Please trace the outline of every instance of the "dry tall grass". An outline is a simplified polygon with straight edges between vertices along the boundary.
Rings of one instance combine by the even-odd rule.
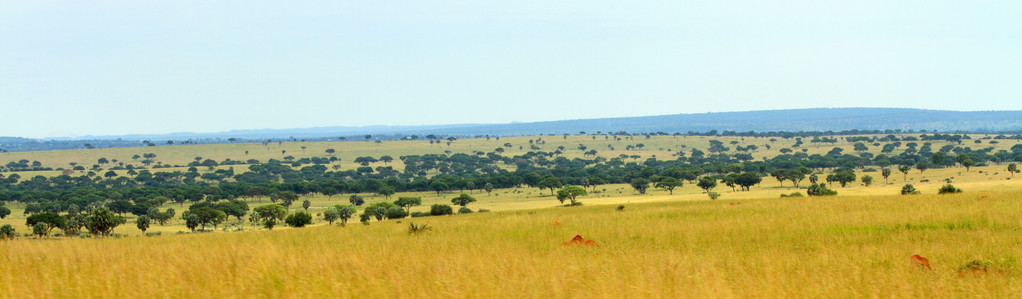
[[[1022,293],[1019,264],[1022,240],[1022,193],[1014,191],[945,195],[743,199],[736,206],[725,200],[630,204],[620,211],[614,206],[592,206],[407,219],[376,223],[237,233],[219,233],[112,239],[37,240],[25,239],[0,242],[0,297],[364,297],[802,297],[1011,297]],[[992,271],[959,274],[958,268],[973,260],[991,261]],[[909,257],[915,253],[929,258],[936,271],[914,270]],[[599,247],[561,247],[577,233],[598,243]],[[408,222],[428,222],[434,230],[413,236],[407,233]]]

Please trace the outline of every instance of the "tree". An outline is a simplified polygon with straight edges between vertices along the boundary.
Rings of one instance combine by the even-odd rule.
[[[292,203],[300,197],[292,191],[284,191],[278,193],[277,196],[278,199],[281,200],[281,205],[286,208],[289,208]]]
[[[492,183],[487,182],[484,186],[484,188],[483,188],[487,193],[487,195],[491,195],[490,194],[494,189],[494,187]],[[1012,165],[1014,165],[1013,163]]]
[[[352,205],[356,206],[360,206],[363,205],[365,201],[364,200],[362,197],[355,194],[353,194],[349,197],[349,201]]]
[[[922,173],[926,170],[929,169],[930,165],[928,163],[924,162],[920,162],[914,167],[917,169]]]
[[[209,206],[202,206],[198,208],[189,208],[189,210],[182,213],[182,217],[187,221],[189,216],[196,216],[198,223],[204,231],[207,225],[212,225],[215,229],[220,224],[226,221],[228,216],[222,211],[213,208]]]
[[[116,215],[109,209],[104,206],[101,206],[93,208],[86,221],[86,228],[94,235],[103,235],[105,236],[110,234],[114,228],[126,222],[125,218]]]
[[[868,175],[865,175],[861,177],[861,181],[864,185],[868,187],[872,183],[873,179],[872,177]]]
[[[66,218],[55,213],[49,212],[45,212],[41,213],[37,213],[30,216],[26,219],[26,224],[34,229],[34,227],[40,223],[46,224],[46,230],[45,234],[47,237],[52,229],[61,227],[65,227]]]
[[[338,210],[335,208],[327,208],[322,214],[324,218],[323,219],[327,221],[328,221],[328,223],[332,225],[334,221],[338,220],[340,218],[340,214]]]
[[[449,189],[449,185],[439,180],[432,180],[434,181],[430,183],[430,188],[437,193],[437,196],[441,196],[441,192],[443,192]]]
[[[656,187],[668,190],[670,195],[673,195],[673,189],[674,189],[683,185],[683,183],[677,179],[669,176],[666,176],[661,178],[659,182],[657,182]]]
[[[312,223],[312,216],[306,212],[302,211],[298,211],[291,214],[286,217],[284,221],[289,226],[299,228],[303,227]]]
[[[335,208],[338,212],[338,217],[341,221],[342,225],[346,225],[346,223],[356,212],[355,208],[351,206],[340,205],[336,205]]]
[[[4,219],[7,216],[11,214],[11,210],[9,208],[2,206],[0,206],[0,219]]]
[[[971,167],[975,165],[976,163],[970,157],[966,156],[965,157],[965,158],[959,161],[960,164],[967,169],[967,172],[969,172]]]
[[[364,209],[363,214],[368,215],[375,218],[379,221],[382,221],[386,216],[386,214],[389,209],[397,206],[390,202],[382,201],[371,204]]]
[[[40,222],[31,226],[34,235],[38,237],[48,237],[49,233],[52,228],[48,224],[41,222]]]
[[[1018,173],[1019,171],[1019,170],[1018,166],[1014,163],[1010,163],[1007,168],[1012,178],[1014,173]],[[0,218],[2,218],[2,214],[0,214]]]
[[[144,234],[150,226],[150,218],[145,215],[141,215],[143,216],[139,216],[136,220],[136,227],[140,229],[143,233]]]
[[[305,211],[308,212],[309,207],[311,206],[311,202],[307,199],[303,201],[302,206]]]
[[[762,179],[757,173],[753,172],[746,172],[741,174],[736,178],[735,183],[742,187],[745,191],[749,191],[751,186],[755,185],[760,183]]]
[[[557,191],[557,199],[563,204],[565,199],[568,199],[571,203],[571,205],[576,205],[576,198],[579,196],[584,196],[588,194],[585,189],[579,186],[567,186]]]
[[[837,173],[833,175],[833,180],[841,184],[842,187],[845,187],[847,183],[850,183],[855,181],[856,179],[856,175],[850,170],[845,170],[847,171],[842,171]]]
[[[891,174],[891,172],[892,172],[890,168],[882,168],[881,170],[881,174],[882,176],[885,180],[885,184],[888,184],[888,178]]]
[[[697,184],[698,187],[702,189],[707,193],[717,186],[717,183],[715,179],[708,177],[702,177]]]
[[[262,223],[264,227],[271,230],[275,225],[281,221],[283,221],[287,214],[287,210],[282,205],[276,204],[269,204],[254,208],[253,212],[254,220]]]
[[[468,194],[463,193],[457,197],[454,198],[450,201],[454,204],[464,207],[468,204],[476,201],[476,199]]]
[[[410,208],[413,206],[421,205],[421,197],[399,197],[397,201],[394,202],[394,204],[405,209],[406,213],[410,213]]]
[[[547,176],[536,185],[541,189],[551,189],[551,195],[554,195],[555,189],[563,187],[562,181],[553,176]]]
[[[900,165],[898,168],[899,172],[903,173],[904,178],[902,179],[907,181],[907,175],[910,170],[911,170],[911,166],[907,165]]]
[[[643,178],[635,178],[630,181],[630,186],[631,186],[637,191],[641,194],[645,194],[646,191],[649,187],[650,182],[647,180]]]
[[[6,240],[7,239],[14,239],[17,235],[17,233],[13,226],[9,224],[5,224],[2,226],[0,226],[0,239]]]

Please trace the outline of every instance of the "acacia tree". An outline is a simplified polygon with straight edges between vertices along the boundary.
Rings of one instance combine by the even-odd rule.
[[[563,204],[565,199],[568,199],[571,203],[571,205],[576,205],[577,201],[576,198],[579,196],[583,196],[587,195],[586,191],[584,188],[577,186],[567,186],[557,191],[557,199]]]
[[[885,184],[888,184],[888,178],[891,174],[891,172],[892,172],[890,168],[882,168],[881,170],[881,174],[882,176],[885,180]]]
[[[683,185],[683,183],[677,179],[672,177],[667,176],[662,178],[657,182],[656,187],[668,190],[670,195],[673,195],[673,189],[674,189]]]
[[[702,189],[707,193],[708,193],[714,188],[718,185],[717,184],[716,180],[709,177],[703,177],[698,180],[697,186]]]
[[[1007,168],[1011,176],[1012,178],[1013,176],[1013,174],[1019,172],[1018,166],[1014,163],[1010,163]]]
[[[541,189],[551,189],[551,195],[554,195],[555,189],[563,187],[563,185],[560,180],[553,176],[547,176],[536,185]]]
[[[393,203],[396,205],[405,209],[406,213],[410,213],[410,208],[413,206],[421,205],[421,197],[400,197]]]
[[[468,194],[463,193],[456,197],[454,198],[450,201],[454,204],[459,205],[466,208],[467,204],[477,201],[476,200],[476,199]]]
[[[900,165],[898,168],[899,172],[903,173],[903,180],[907,181],[907,175],[911,169],[911,166],[907,165]]]

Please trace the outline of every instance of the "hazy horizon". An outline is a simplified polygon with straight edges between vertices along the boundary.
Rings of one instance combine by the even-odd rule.
[[[814,108],[891,107],[957,111],[1022,110],[1022,44],[1014,29],[1022,27],[1022,2],[1005,1],[963,4],[946,0],[917,5],[884,1],[849,3],[731,1],[704,3],[613,2],[476,3],[469,1],[418,2],[412,1],[355,2],[307,1],[281,3],[177,1],[167,3],[37,1],[8,3],[0,12],[0,104],[6,113],[0,136],[37,137],[96,136],[344,126],[486,124],[696,113]]]

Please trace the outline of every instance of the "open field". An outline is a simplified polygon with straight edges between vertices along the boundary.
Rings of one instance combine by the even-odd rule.
[[[1019,263],[1022,259],[1021,192],[975,191],[957,195],[801,197],[730,200],[669,201],[626,205],[621,212],[611,205],[525,210],[385,221],[365,226],[357,224],[255,232],[173,235],[103,239],[14,240],[0,243],[0,292],[5,297],[322,297],[708,297],[1009,297],[1022,291]],[[913,253],[930,259],[935,271],[914,270],[908,260]],[[600,247],[561,247],[577,233],[598,243]],[[414,237],[406,233],[408,223],[429,223],[433,230]],[[989,261],[986,272],[958,270],[972,260]]]

